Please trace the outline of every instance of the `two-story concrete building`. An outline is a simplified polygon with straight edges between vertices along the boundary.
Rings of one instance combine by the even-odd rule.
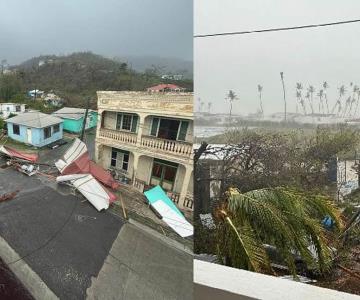
[[[192,147],[193,135],[193,93],[173,93],[125,92],[99,91],[98,96],[98,119],[95,149],[96,160],[105,168],[109,169],[113,168],[121,171],[130,179],[133,185],[138,186],[142,184],[152,186],[159,185],[171,195],[173,200],[180,209],[193,209],[193,151]]]

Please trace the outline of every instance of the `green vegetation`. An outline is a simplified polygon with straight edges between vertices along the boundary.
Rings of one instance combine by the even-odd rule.
[[[229,130],[221,137],[225,145],[210,145],[204,152],[218,156],[217,160],[201,159],[197,161],[195,170],[197,181],[195,188],[195,201],[200,205],[204,203],[204,209],[208,207],[215,218],[216,230],[209,230],[204,227],[195,233],[195,253],[204,253],[217,254],[220,262],[230,266],[268,273],[274,273],[269,262],[274,263],[273,256],[268,255],[265,245],[272,245],[281,257],[281,263],[287,266],[292,275],[299,271],[294,258],[295,254],[301,258],[307,269],[322,275],[339,263],[331,254],[330,247],[336,247],[345,258],[348,245],[341,236],[344,220],[347,224],[354,213],[353,203],[342,213],[337,198],[337,185],[331,181],[330,171],[336,168],[336,157],[344,157],[358,150],[360,139],[358,130],[343,125],[335,127],[318,127],[307,131],[297,130],[276,131],[260,129],[251,129]],[[335,223],[331,230],[327,229],[320,223],[328,215]],[[215,197],[210,198],[210,188]],[[309,251],[310,247],[315,250],[311,255]],[[353,202],[359,197],[352,195]]]
[[[219,239],[218,244],[219,256],[224,264],[254,271],[263,271],[270,272],[271,268],[264,244],[270,244],[275,246],[280,255],[287,265],[290,271],[295,275],[296,271],[295,257],[294,253],[298,253],[304,260],[309,268],[321,272],[328,271],[331,265],[331,251],[327,244],[326,232],[319,221],[328,215],[335,221],[336,229],[341,229],[340,211],[325,197],[292,189],[278,187],[276,188],[255,190],[242,194],[235,189],[230,189],[227,201],[218,212],[219,217],[218,228]],[[312,246],[315,250],[316,256],[311,250]]]
[[[92,108],[96,108],[96,91],[101,90],[129,90],[142,91],[151,86],[161,83],[170,83],[165,80],[162,80],[156,68],[149,69],[142,73],[131,70],[127,64],[100,56],[89,52],[81,52],[65,56],[42,56],[33,58],[15,67],[16,71],[12,74],[8,74],[0,75],[0,100],[7,102],[10,101],[18,102],[26,100],[26,92],[35,89],[43,90],[47,92],[52,90],[66,101],[68,106],[83,107],[86,99],[90,96]],[[183,80],[175,82],[180,86],[187,88],[188,92],[193,90],[193,80]],[[29,106],[35,109],[45,110],[41,105],[29,102]],[[43,65],[38,63],[43,61]]]

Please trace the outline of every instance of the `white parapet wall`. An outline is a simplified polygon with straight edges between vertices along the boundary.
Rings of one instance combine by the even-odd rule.
[[[314,286],[285,279],[281,279],[276,277],[237,269],[197,260],[194,260],[194,299],[197,300],[246,300],[253,299],[276,300],[282,299],[301,300],[360,300],[360,296],[354,295]]]

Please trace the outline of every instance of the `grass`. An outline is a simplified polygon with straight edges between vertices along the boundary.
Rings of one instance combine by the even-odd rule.
[[[39,150],[39,148],[31,145],[28,145],[24,143],[16,141],[10,138],[4,138],[0,143],[9,147],[16,148],[14,149],[21,150],[31,152],[38,152]]]

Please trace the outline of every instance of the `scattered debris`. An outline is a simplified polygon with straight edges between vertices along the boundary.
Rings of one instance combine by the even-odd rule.
[[[203,226],[211,230],[214,229],[216,229],[216,225],[215,224],[212,216],[211,213],[206,213],[208,214],[199,214],[200,220]]]
[[[151,207],[161,216],[162,220],[166,223],[177,233],[182,237],[187,237],[193,235],[193,226],[186,220],[184,216],[176,206],[166,194],[160,186],[157,186],[145,192],[144,193]]]
[[[5,146],[0,146],[0,153],[1,153],[11,158],[13,158],[28,161],[32,162],[36,162],[38,160],[38,156],[37,154],[33,154],[21,152],[15,149]]]
[[[304,276],[298,275],[294,279],[294,276],[292,275],[285,275],[283,276],[279,276],[279,278],[284,279],[290,280],[303,283],[315,283],[318,281]]]
[[[63,182],[70,181],[73,186],[99,211],[104,209],[108,209],[110,203],[116,200],[116,196],[108,191],[90,174],[73,174],[71,175],[58,176],[56,179],[57,182]]]
[[[12,199],[18,194],[19,190],[17,190],[15,191],[10,193],[4,194],[0,196],[0,202],[2,202],[7,201]]]
[[[22,164],[24,165],[17,166],[16,169],[21,172],[29,176],[31,176],[35,174],[39,171],[39,166],[37,166],[30,164]]]
[[[79,174],[90,174],[104,185],[109,187],[115,189],[119,187],[119,183],[115,181],[115,180],[110,173],[102,168],[102,167],[91,161],[87,148],[86,144],[81,141],[80,139],[76,138],[73,143],[63,156],[63,158],[55,162],[55,165],[58,169],[62,175]]]
[[[46,146],[50,149],[55,149],[59,147],[60,146],[67,144],[67,141],[66,141],[62,139],[57,141],[56,141]]]

